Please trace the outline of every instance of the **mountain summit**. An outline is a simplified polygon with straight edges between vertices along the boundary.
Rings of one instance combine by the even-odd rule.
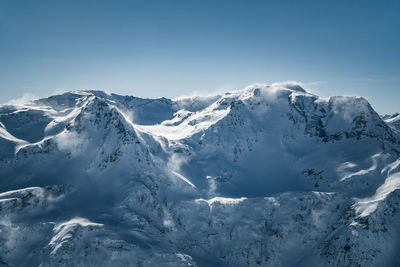
[[[308,92],[298,83],[257,84],[221,95],[185,97],[172,100],[167,98],[145,99],[96,91],[75,91],[36,100],[20,105],[0,105],[0,266],[312,266],[395,266],[399,265],[400,227],[400,115],[379,116],[364,97],[339,97],[321,98]]]

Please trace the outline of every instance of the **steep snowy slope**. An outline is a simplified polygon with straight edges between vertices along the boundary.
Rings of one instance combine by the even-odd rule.
[[[398,254],[400,238],[399,198],[400,180],[400,138],[395,116],[381,118],[364,98],[358,97],[333,97],[325,99],[309,93],[295,82],[269,85],[252,85],[242,90],[208,97],[189,97],[177,99],[144,99],[95,91],[76,91],[33,101],[20,106],[0,105],[0,265],[11,266],[266,266],[396,266],[400,263]]]
[[[391,126],[394,130],[399,132],[400,130],[400,115],[399,113],[395,113],[397,114],[383,116],[383,118],[388,125]]]

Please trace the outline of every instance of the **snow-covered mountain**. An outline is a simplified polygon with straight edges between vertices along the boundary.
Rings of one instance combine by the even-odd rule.
[[[398,113],[391,115],[387,115],[383,116],[383,118],[387,124],[391,126],[395,131],[400,131],[400,114]]]
[[[341,97],[321,98],[308,92],[297,83],[278,83],[270,85],[253,85],[242,90],[219,95],[200,97],[145,99],[96,91],[76,91],[37,100],[21,105],[0,105],[0,266],[314,266],[400,266],[400,115],[380,117],[365,99],[360,97]]]

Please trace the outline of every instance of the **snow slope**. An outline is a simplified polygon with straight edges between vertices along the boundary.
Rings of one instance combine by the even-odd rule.
[[[398,115],[380,117],[365,99],[360,97],[341,97],[321,98],[308,92],[297,83],[277,83],[272,85],[254,84],[242,90],[206,97],[185,97],[177,99],[144,99],[95,91],[76,91],[37,100],[19,106],[3,105],[0,110],[0,266],[290,266],[399,266],[400,143]]]
[[[383,118],[388,125],[392,127],[395,131],[399,132],[400,130],[400,115],[399,113],[395,113],[397,114],[383,116]]]

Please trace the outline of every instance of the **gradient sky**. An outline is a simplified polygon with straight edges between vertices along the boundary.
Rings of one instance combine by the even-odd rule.
[[[367,98],[379,113],[400,113],[400,1],[349,1],[258,1],[254,0],[172,1],[102,1],[72,0],[30,1],[0,0],[0,104],[28,93],[40,97],[67,90],[90,89],[100,89],[112,92],[147,97],[191,95],[195,92],[203,94],[219,91],[238,89],[255,82],[269,83],[290,80],[304,82],[310,91],[323,96],[336,95],[361,95]]]

